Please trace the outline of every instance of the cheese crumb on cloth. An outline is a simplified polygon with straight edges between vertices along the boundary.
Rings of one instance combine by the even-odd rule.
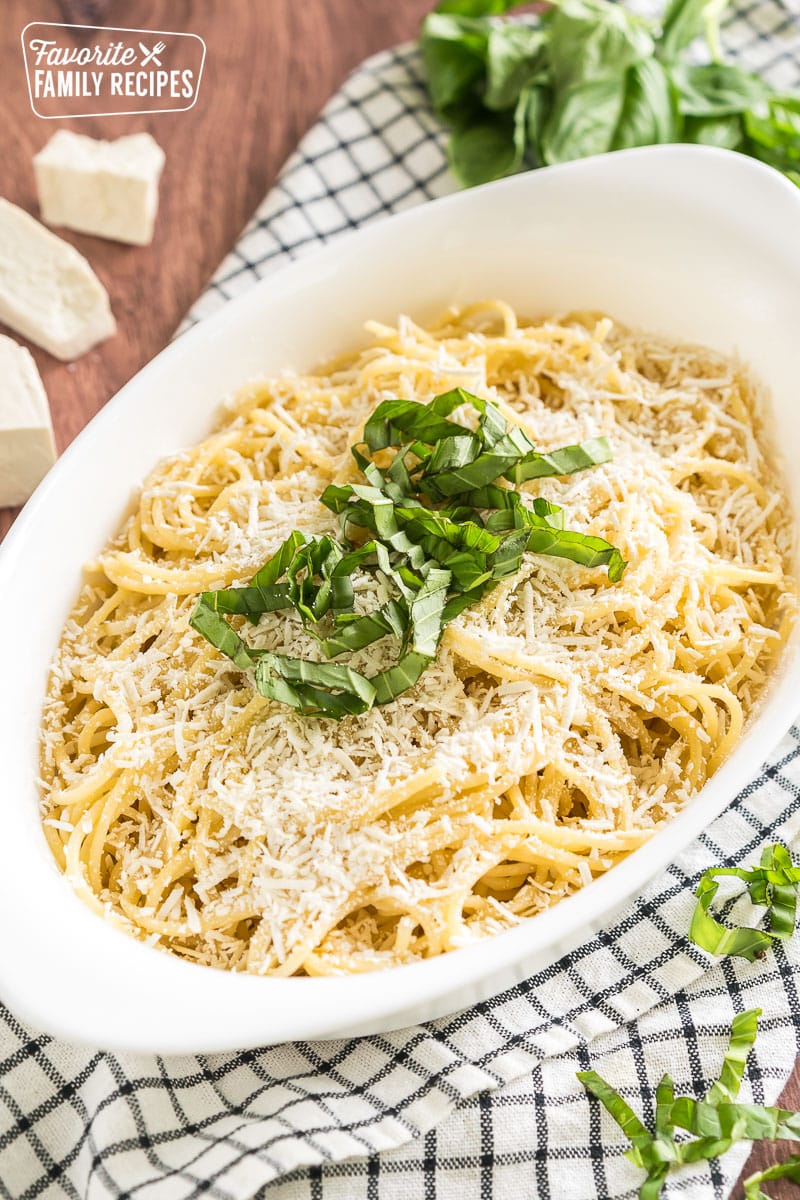
[[[588,1099],[574,1072],[591,1066],[616,1086],[645,1122],[652,1121],[655,1083],[668,1068],[680,1093],[702,1094],[718,1074],[733,1015],[754,1006],[765,1011],[740,1098],[774,1104],[800,1051],[797,938],[759,962],[713,961],[685,940],[698,873],[722,862],[751,865],[768,842],[800,843],[800,729],[792,728],[758,778],[749,782],[731,808],[606,929],[553,967],[473,1009],[415,1028],[358,1040],[294,1044],[233,1054],[168,1059],[95,1052],[32,1033],[0,1007],[0,1197],[171,1200],[207,1195],[222,1200],[360,1200],[434,1197],[438,1200],[633,1199],[643,1174],[622,1157],[626,1143],[616,1125]],[[378,55],[361,66],[331,101],[190,316],[196,321],[284,261],[310,251],[340,232],[455,189],[445,164],[443,134],[426,101],[417,51],[409,46]],[[764,73],[778,87],[800,82],[800,20],[779,0],[735,6],[727,19],[723,42],[745,67]],[[670,1174],[663,1195],[701,1200],[727,1196],[749,1150],[743,1142],[718,1161]],[[729,918],[750,922],[748,904],[736,904]]]

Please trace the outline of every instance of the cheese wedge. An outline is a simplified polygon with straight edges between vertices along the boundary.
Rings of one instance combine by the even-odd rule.
[[[51,418],[46,394],[34,361],[29,351],[8,337],[0,335],[0,507],[15,506],[25,502],[55,461],[56,455]]]
[[[116,331],[107,293],[87,261],[71,246],[46,229],[30,215],[4,199],[0,199],[0,321],[63,361],[74,359]]]
[[[96,139],[60,129],[33,159],[42,219],[47,223],[131,244],[148,244],[152,239],[158,200],[158,183],[165,160],[164,152],[147,132],[125,136],[111,142]]]

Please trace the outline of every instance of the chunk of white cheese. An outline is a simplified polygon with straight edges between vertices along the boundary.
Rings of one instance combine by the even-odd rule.
[[[165,160],[164,152],[149,134],[143,133],[121,137],[113,142],[98,140],[66,130],[59,130],[33,159],[42,219],[49,224],[132,244],[147,244],[151,241],[158,202],[158,182]]]
[[[46,394],[34,361],[29,351],[8,337],[0,335],[0,507],[15,506],[25,502],[55,461],[56,455],[51,418]]]
[[[72,360],[114,333],[116,328],[107,293],[87,261],[71,246],[49,231],[25,211],[0,198],[0,321],[60,359]]]

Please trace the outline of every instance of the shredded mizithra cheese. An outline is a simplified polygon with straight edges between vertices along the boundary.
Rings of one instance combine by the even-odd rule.
[[[361,971],[435,955],[508,927],[585,885],[640,845],[696,792],[726,757],[768,681],[794,619],[797,588],[791,573],[792,532],[783,485],[765,445],[758,390],[741,366],[706,350],[634,333],[590,314],[559,321],[521,322],[505,304],[492,302],[451,311],[427,330],[402,317],[397,328],[371,324],[372,345],[306,376],[284,375],[242,392],[203,444],[163,462],[144,483],[137,511],[89,571],[52,669],[42,740],[43,814],[49,843],[71,882],[88,903],[146,941],[211,966],[284,975]],[[569,527],[607,539],[630,561],[622,583],[610,584],[604,571],[526,553],[522,569],[449,625],[437,658],[414,687],[386,706],[338,722],[307,717],[259,696],[245,677],[188,627],[196,592],[247,581],[291,531],[335,532],[335,519],[316,499],[327,483],[350,476],[350,450],[368,413],[389,396],[424,401],[457,384],[492,400],[544,450],[601,435],[610,439],[614,461],[569,477],[531,482],[522,489],[563,506]],[[260,645],[313,658],[316,647],[291,611],[265,615],[255,634]],[[391,661],[391,649],[379,642],[359,652],[350,665],[371,674]],[[386,600],[374,577],[354,577],[360,611]]]

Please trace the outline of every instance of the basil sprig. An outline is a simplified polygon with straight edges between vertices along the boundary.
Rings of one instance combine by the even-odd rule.
[[[189,624],[243,671],[252,672],[257,692],[307,714],[339,719],[391,701],[413,685],[434,658],[447,623],[503,580],[519,571],[525,552],[561,557],[588,567],[605,566],[612,583],[621,578],[626,566],[617,548],[600,538],[564,528],[562,509],[544,499],[524,497],[510,485],[548,476],[563,476],[609,461],[611,453],[606,439],[599,438],[541,453],[520,427],[510,427],[496,406],[457,387],[426,404],[400,400],[382,401],[364,425],[364,442],[350,448],[363,482],[328,486],[320,501],[340,518],[341,539],[293,532],[247,585],[201,593]],[[256,625],[265,613],[293,608],[327,660],[354,653],[387,636],[399,643],[395,664],[370,677],[343,663],[300,658],[247,644],[226,618],[239,615]],[[356,612],[352,575],[358,570],[388,585],[395,594],[370,613]],[[455,409],[467,406],[478,414],[475,429],[450,419]]]
[[[775,940],[789,938],[795,929],[798,889],[800,885],[800,867],[794,865],[786,847],[777,843],[764,848],[759,866],[750,868],[711,868],[703,873],[696,889],[697,903],[690,925],[689,939],[711,954],[740,956],[750,961],[763,955]],[[745,927],[727,928],[714,918],[709,910],[718,890],[720,879],[731,876],[744,882],[753,903],[766,908],[770,927],[766,930]]]
[[[620,1094],[595,1071],[578,1072],[577,1077],[591,1095],[601,1102],[632,1143],[625,1156],[648,1173],[639,1190],[640,1200],[658,1200],[669,1169],[719,1156],[740,1140],[787,1139],[800,1140],[800,1114],[774,1107],[736,1102],[749,1052],[755,1041],[760,1010],[754,1009],[738,1015],[734,1019],[720,1077],[703,1100],[687,1097],[675,1097],[673,1080],[665,1073],[657,1087],[655,1124],[651,1133]],[[784,1176],[799,1178],[800,1158],[793,1158],[786,1163],[754,1176],[747,1181],[745,1194],[748,1200],[763,1198],[759,1183]],[[693,1136],[691,1141],[675,1142],[675,1129],[683,1129]]]
[[[668,0],[661,21],[646,21],[610,0],[555,0],[535,24],[497,20],[521,0],[443,0],[423,22],[420,40],[432,105],[450,128],[449,155],[452,169],[465,187],[485,182],[531,166],[553,164],[618,149],[662,143],[693,142],[738,150],[774,166],[795,183],[800,183],[800,96],[779,94],[758,76],[722,60],[719,21],[730,0]],[[686,51],[699,36],[704,36],[713,61],[698,65],[687,60]]]

